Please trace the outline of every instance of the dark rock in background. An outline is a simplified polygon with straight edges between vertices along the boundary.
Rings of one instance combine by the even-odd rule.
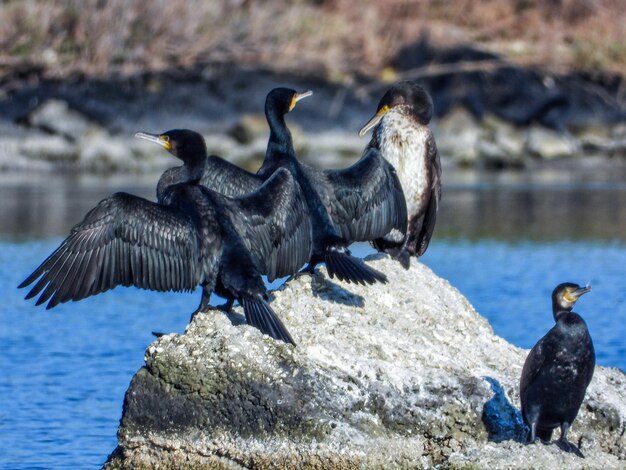
[[[490,113],[517,126],[526,126],[533,123],[558,131],[600,123],[615,124],[626,120],[624,81],[622,77],[615,75],[594,77],[588,74],[576,73],[564,75],[551,74],[535,69],[525,69],[511,64],[494,54],[468,46],[459,46],[445,49],[433,47],[425,36],[415,44],[401,49],[392,64],[407,79],[417,78],[433,95],[437,117],[445,115],[456,106],[463,106],[479,119]],[[423,68],[443,65],[458,65],[456,72],[435,73],[419,78]],[[478,64],[477,69],[472,69],[472,64]]]

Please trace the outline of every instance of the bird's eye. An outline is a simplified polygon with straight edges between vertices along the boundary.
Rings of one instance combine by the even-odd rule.
[[[162,146],[168,151],[172,149],[172,145],[170,139],[170,137],[166,135],[161,135],[160,134],[159,139],[162,143]]]

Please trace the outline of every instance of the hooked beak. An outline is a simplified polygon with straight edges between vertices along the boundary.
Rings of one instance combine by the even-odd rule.
[[[592,290],[590,285],[589,284],[584,287],[582,287],[571,292],[565,295],[564,298],[569,302],[576,302],[580,297],[586,293],[591,291]]]
[[[588,283],[586,286],[578,289],[571,293],[572,297],[577,300],[578,298],[584,294],[589,292],[593,289],[591,287]]]
[[[384,115],[388,112],[390,108],[388,106],[384,106],[361,128],[359,132],[359,136],[362,137],[370,130],[380,123]]]
[[[169,139],[165,136],[160,135],[141,132],[137,132],[135,135],[136,138],[142,139],[156,144],[162,147],[167,150],[171,150],[171,144]]]
[[[309,90],[301,93],[297,93],[293,95],[292,101],[290,105],[289,111],[290,111],[295,107],[296,103],[302,99],[310,96],[313,95],[313,91]]]

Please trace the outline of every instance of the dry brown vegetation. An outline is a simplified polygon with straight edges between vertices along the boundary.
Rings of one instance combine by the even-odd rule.
[[[234,61],[265,65],[284,70],[317,71],[333,79],[346,80],[356,72],[377,76],[385,69],[401,47],[415,41],[426,32],[434,43],[447,46],[462,43],[473,43],[502,54],[511,61],[561,70],[600,70],[626,74],[626,10],[623,0],[462,0],[456,1],[434,0],[409,1],[295,0],[256,1],[252,0],[64,0],[17,0],[1,2],[0,11],[0,71],[6,72],[23,63],[39,65],[48,76],[63,76],[76,72],[96,75],[189,66],[205,61]]]

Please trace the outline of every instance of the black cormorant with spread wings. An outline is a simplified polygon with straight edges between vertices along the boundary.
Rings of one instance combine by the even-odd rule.
[[[57,248],[19,287],[25,287],[37,281],[26,299],[39,295],[37,306],[47,301],[47,309],[64,302],[80,300],[122,285],[158,291],[192,291],[200,284],[203,295],[197,312],[207,307],[212,291],[225,298],[229,309],[235,299],[241,303],[248,323],[275,338],[294,344],[288,331],[267,303],[267,291],[261,275],[266,273],[270,280],[295,273],[310,258],[311,230],[306,202],[301,198],[294,177],[286,170],[278,171],[253,193],[232,199],[197,184],[198,154],[193,150],[204,145],[203,137],[191,131],[172,131],[159,136],[159,141],[186,164],[186,176],[179,181],[172,177],[174,171],[166,171],[157,185],[158,203],[125,193],[117,193],[99,203]]]
[[[376,240],[373,244],[378,251],[385,251],[408,262],[408,256],[422,256],[427,249],[434,230],[441,193],[441,166],[436,144],[432,132],[427,126],[431,119],[433,111],[432,98],[422,87],[412,82],[405,81],[391,87],[380,100],[376,113],[360,131],[359,136],[365,135],[370,129],[375,128],[367,149],[378,149],[382,155],[396,170],[405,196],[408,214],[408,232],[405,244],[397,237],[389,236]]]
[[[353,242],[374,240],[392,232],[402,241],[406,232],[406,205],[398,179],[392,166],[381,157],[377,149],[368,149],[359,161],[347,169],[337,170],[320,170],[301,163],[296,157],[290,132],[285,122],[285,115],[292,110],[299,100],[312,94],[311,92],[299,93],[294,90],[285,88],[274,88],[266,97],[265,112],[270,129],[270,136],[264,162],[256,175],[250,173],[218,157],[209,157],[201,178],[201,184],[228,195],[244,194],[256,188],[279,168],[287,168],[297,181],[307,202],[312,221],[313,243],[312,255],[307,270],[312,271],[318,263],[325,262],[330,276],[349,282],[362,283],[387,282],[386,276],[351,255],[348,246]]]
[[[554,428],[561,427],[561,434],[557,444],[561,449],[583,457],[579,449],[567,439],[568,430],[576,417],[593,374],[595,365],[595,354],[593,344],[585,322],[577,313],[572,312],[572,308],[580,296],[592,290],[589,286],[584,287],[571,283],[564,283],[557,286],[552,293],[553,314],[556,324],[532,349],[528,355],[523,368],[520,385],[521,410],[524,421],[530,429],[530,441],[534,442],[538,438],[546,442],[550,441]]]

